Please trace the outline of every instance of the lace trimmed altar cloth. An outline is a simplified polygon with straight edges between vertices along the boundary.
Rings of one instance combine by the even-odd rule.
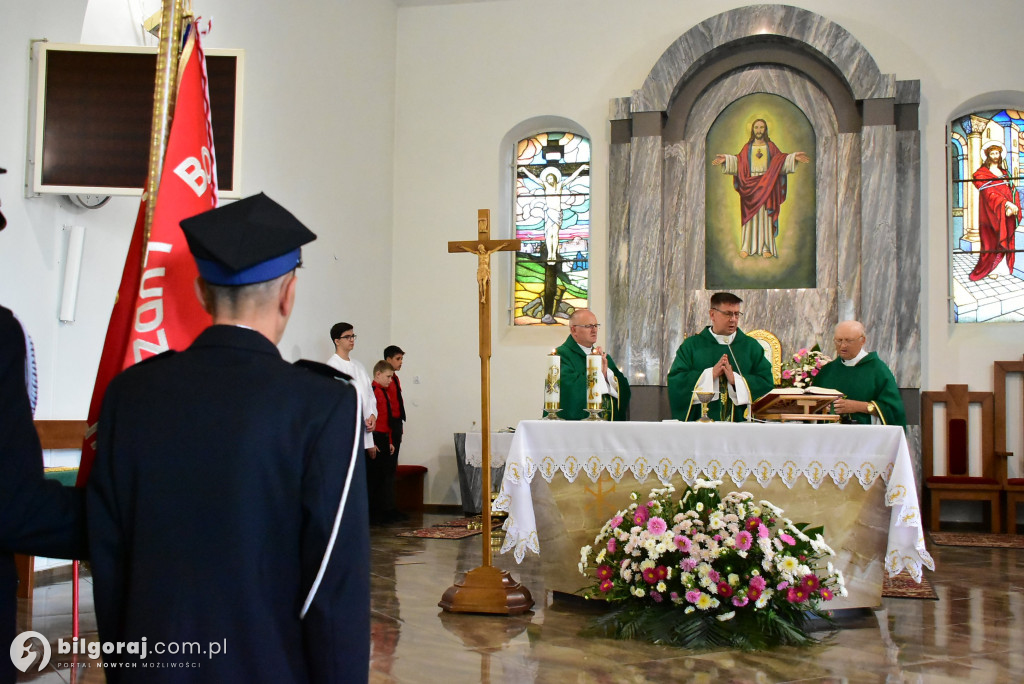
[[[825,540],[840,553],[835,563],[854,584],[859,581],[871,587],[852,605],[880,605],[882,561],[890,577],[905,569],[918,581],[924,567],[934,570],[934,562],[926,549],[914,473],[903,429],[892,426],[718,423],[521,421],[506,458],[504,478],[494,509],[508,512],[502,554],[511,550],[519,563],[529,550],[542,556],[576,554],[571,563],[561,561],[562,582],[569,593],[584,585],[585,579],[575,571],[580,545],[589,544],[609,516],[629,505],[628,494],[634,489],[644,497],[657,483],[692,484],[697,478],[722,481],[721,490],[744,489],[781,507],[792,521],[825,525]]]

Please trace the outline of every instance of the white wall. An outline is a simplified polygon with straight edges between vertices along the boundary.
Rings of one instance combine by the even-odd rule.
[[[407,454],[416,453],[431,470],[428,500],[454,502],[451,434],[479,418],[474,259],[446,254],[446,241],[472,238],[477,208],[490,208],[501,237],[510,235],[509,219],[501,200],[508,180],[498,143],[507,131],[528,118],[549,115],[572,119],[592,134],[593,306],[603,321],[607,296],[607,199],[608,101],[638,88],[660,55],[676,38],[707,17],[751,3],[715,1],[620,0],[516,0],[401,9],[399,13],[396,151],[393,335],[407,349],[407,376],[421,374],[422,385],[404,384],[411,403]],[[978,94],[1024,86],[1011,60],[977,59],[983,44],[1009,47],[1017,43],[1013,0],[986,2],[973,12],[954,2],[823,1],[791,2],[828,18],[849,30],[874,56],[882,72],[921,82],[923,274],[923,388],[940,390],[945,383],[968,383],[979,389],[991,389],[993,360],[1020,359],[1024,324],[950,325],[948,319],[945,123]],[[515,425],[519,419],[540,416],[544,353],[565,337],[549,330],[507,331],[502,307],[495,310],[492,386],[493,426]],[[507,278],[510,256],[497,257]],[[973,103],[981,106],[999,103],[984,98]]]
[[[295,0],[276,12],[236,0],[199,0],[195,10],[214,19],[213,31],[203,43],[207,47],[243,48],[246,52],[242,171],[243,194],[263,191],[289,208],[319,236],[305,250],[295,311],[280,347],[285,358],[325,359],[334,351],[327,331],[338,319],[354,322],[360,335],[355,354],[371,366],[390,339],[393,154],[396,12],[392,2],[353,0],[343,3]],[[16,311],[34,337],[40,361],[41,391],[39,418],[85,418],[108,319],[138,206],[138,198],[114,198],[103,209],[79,210],[62,197],[23,198],[30,38],[78,43],[86,7],[77,0],[40,0],[30,3],[3,0],[3,20],[0,24],[0,103],[0,165],[9,170],[0,180],[0,196],[9,226],[0,236],[0,303]],[[87,227],[77,318],[71,325],[57,322],[65,243],[61,227],[74,222]]]
[[[247,55],[243,182],[246,194],[263,190],[289,207],[321,237],[306,253],[296,311],[281,348],[286,358],[325,358],[332,350],[325,331],[337,320],[350,320],[359,328],[356,356],[369,365],[386,343],[398,343],[408,352],[403,377],[410,413],[404,459],[430,467],[427,500],[434,503],[458,502],[451,434],[479,420],[474,258],[447,254],[446,242],[474,237],[476,209],[490,208],[497,236],[509,236],[510,218],[500,201],[508,192],[500,142],[509,130],[532,117],[559,116],[575,122],[593,138],[592,279],[594,309],[604,318],[606,287],[608,101],[637,89],[658,57],[679,35],[709,16],[749,3],[681,0],[510,0],[396,8],[385,0],[296,0],[272,12],[235,0],[197,0],[197,10],[215,19],[207,47],[245,48]],[[0,135],[0,195],[10,226],[0,237],[0,302],[18,312],[36,338],[42,364],[41,418],[83,418],[137,203],[120,197],[92,213],[73,208],[62,198],[22,199],[29,38],[77,42],[85,9],[77,0],[2,1],[0,93],[4,105]],[[992,360],[1020,359],[1022,324],[952,326],[948,323],[945,122],[969,101],[980,107],[1002,103],[978,95],[1024,86],[1010,59],[978,59],[979,47],[1015,45],[1014,0],[987,0],[977,12],[952,2],[896,3],[886,0],[794,2],[842,25],[864,44],[884,73],[921,81],[922,176],[924,389],[936,389],[955,381],[990,390]],[[562,330],[507,330],[504,311],[495,310],[492,370],[493,426],[502,427],[540,414],[544,353],[563,340]],[[61,225],[80,222],[88,228],[77,322],[56,322],[64,246]],[[496,257],[496,300],[507,303],[510,256]]]

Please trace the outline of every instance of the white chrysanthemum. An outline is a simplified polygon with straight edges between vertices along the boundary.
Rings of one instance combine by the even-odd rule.
[[[722,621],[727,621],[735,617],[735,611],[731,611],[717,616],[717,620]]]
[[[702,512],[704,509],[704,505],[702,502],[698,502],[695,507],[694,507],[697,512]]]
[[[754,606],[758,609],[763,609],[767,605],[769,598],[769,593],[765,591],[756,601]]]
[[[667,590],[667,586],[664,581],[659,581],[656,585],[657,590],[660,592],[664,592]]]
[[[784,573],[793,574],[798,571],[800,564],[796,558],[786,555],[788,556],[782,556],[778,561],[777,566],[780,571]]]
[[[695,605],[698,609],[706,611],[713,607],[713,599],[709,595],[702,592],[699,597]]]
[[[639,564],[639,570],[641,571],[649,569],[652,569],[656,567],[656,563],[652,560],[646,559]]]
[[[795,573],[798,577],[802,577],[812,573],[813,571],[808,566],[804,564],[800,564],[797,569]]]
[[[655,553],[658,545],[657,541],[653,539],[646,539],[641,546],[650,553]]]
[[[620,572],[620,576],[624,581],[628,583],[632,581],[633,577],[633,572],[628,568],[623,568]]]
[[[727,582],[732,586],[738,586],[740,582],[740,578],[738,574],[734,573],[730,573],[727,578]]]
[[[691,605],[687,606],[684,610],[684,614],[689,614],[694,612],[695,611],[695,607]]]

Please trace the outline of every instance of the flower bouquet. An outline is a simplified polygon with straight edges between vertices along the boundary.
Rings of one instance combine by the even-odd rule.
[[[732,647],[751,650],[787,644],[804,645],[817,642],[807,631],[811,618],[820,617],[832,623],[821,607],[837,594],[846,596],[842,574],[825,559],[835,554],[822,537],[823,529],[783,518],[783,511],[767,501],[756,501],[749,492],[732,492],[720,497],[718,487],[722,482],[699,480],[676,498],[674,486],[651,490],[648,501],[639,504],[637,492],[632,493],[633,504],[606,522],[591,545],[581,548],[580,572],[595,582],[582,591],[587,598],[603,599],[613,604],[612,610],[598,618],[590,632],[598,636],[639,639],[687,648]]]
[[[792,356],[792,360],[783,362],[781,368],[781,374],[780,387],[792,387],[803,389],[813,384],[815,376],[817,376],[821,368],[832,360],[822,353],[817,344],[810,349],[804,347]]]

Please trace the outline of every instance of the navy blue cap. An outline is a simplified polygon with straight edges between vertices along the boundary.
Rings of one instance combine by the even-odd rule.
[[[260,193],[180,221],[181,226],[202,278],[211,285],[240,286],[269,281],[293,270],[301,264],[301,246],[316,239],[315,235],[288,211],[263,193]]]

